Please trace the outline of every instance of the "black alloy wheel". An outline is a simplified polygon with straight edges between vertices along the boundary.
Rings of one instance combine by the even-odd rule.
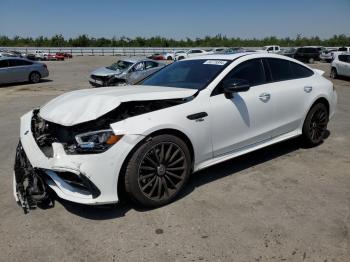
[[[130,160],[126,172],[125,180],[126,190],[132,199],[141,204],[147,206],[155,207],[169,203],[179,192],[183,187],[187,181],[189,176],[191,163],[188,149],[185,143],[177,137],[170,135],[161,135],[154,138],[140,147],[134,154]]]
[[[312,107],[308,114],[304,123],[303,130],[303,135],[308,145],[314,146],[319,144],[324,140],[324,136],[327,129],[327,125],[329,120],[328,111],[325,105],[321,103],[319,103]]]

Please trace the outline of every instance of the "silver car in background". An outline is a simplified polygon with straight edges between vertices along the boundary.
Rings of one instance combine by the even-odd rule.
[[[42,77],[43,78],[49,76],[49,72],[47,68],[46,64],[40,63],[17,57],[0,57],[0,84],[19,82],[26,82],[28,81],[34,83],[38,83]]]
[[[123,60],[119,60],[111,65],[106,67],[102,67],[95,70],[91,73],[89,82],[93,87],[112,86],[126,84],[134,84],[140,81],[164,67],[167,64],[156,61],[149,59],[134,60],[132,59],[125,59]]]

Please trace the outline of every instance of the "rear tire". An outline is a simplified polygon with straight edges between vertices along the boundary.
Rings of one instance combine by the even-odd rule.
[[[336,68],[333,67],[331,70],[330,77],[334,79],[338,78],[338,76]]]
[[[128,161],[125,174],[125,189],[131,199],[138,204],[149,207],[158,207],[170,203],[179,193],[187,182],[190,174],[191,166],[191,159],[189,150],[183,140],[173,135],[158,135],[140,145],[136,150]]]
[[[29,77],[29,81],[32,83],[39,83],[41,78],[41,75],[37,72],[32,72]]]
[[[169,56],[168,55],[167,60],[173,60],[171,56]]]
[[[310,110],[304,122],[302,132],[303,139],[306,145],[309,146],[316,146],[323,142],[325,133],[327,129],[327,126],[329,119],[328,111],[326,106],[322,103],[316,103]]]

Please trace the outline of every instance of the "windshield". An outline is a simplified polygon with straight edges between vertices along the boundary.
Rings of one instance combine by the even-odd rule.
[[[162,86],[193,89],[202,90],[229,64],[229,60],[199,59],[197,60],[187,60],[175,62],[147,78],[140,84],[143,85]]]
[[[119,62],[114,63],[110,66],[106,67],[108,69],[116,71],[118,70],[122,70],[122,71],[127,69],[133,65],[133,63],[121,60],[117,61]]]

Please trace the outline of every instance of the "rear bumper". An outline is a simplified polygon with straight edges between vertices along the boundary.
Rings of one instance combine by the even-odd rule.
[[[114,203],[118,202],[118,180],[120,171],[123,163],[127,155],[130,151],[143,137],[138,135],[126,135],[116,144],[105,152],[99,154],[67,155],[62,144],[57,143],[53,143],[53,157],[47,157],[40,149],[35,140],[31,131],[31,125],[32,111],[23,116],[21,120],[20,141],[28,161],[33,169],[43,174],[43,178],[47,184],[60,198],[77,203],[93,205],[100,204]],[[67,173],[74,177],[79,178],[86,187],[76,186],[76,184],[62,176],[63,173]],[[16,179],[14,179],[14,191],[16,190]],[[91,189],[86,190],[87,184],[91,185]],[[15,191],[15,199],[18,200]]]

